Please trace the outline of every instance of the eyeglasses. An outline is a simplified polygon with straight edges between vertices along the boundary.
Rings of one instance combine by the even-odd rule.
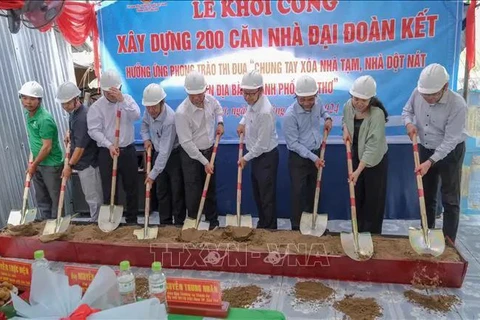
[[[258,92],[259,94],[260,89],[259,89],[257,90],[256,90],[252,92],[247,92],[243,90],[242,89],[242,94],[245,96],[253,96],[257,94]]]

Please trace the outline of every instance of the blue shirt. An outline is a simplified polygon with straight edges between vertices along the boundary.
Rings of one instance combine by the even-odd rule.
[[[296,102],[291,105],[287,110],[284,116],[283,125],[284,134],[288,150],[295,152],[302,157],[314,161],[318,160],[318,156],[311,151],[319,149],[322,141],[322,131],[321,118],[326,119],[330,118],[330,116],[324,108],[317,101],[310,111],[305,110]]]
[[[82,105],[72,113],[71,113],[69,117],[70,139],[71,144],[70,155],[71,156],[76,148],[82,148],[84,151],[81,157],[73,168],[78,171],[82,171],[90,166],[96,168],[97,166],[98,148],[96,142],[88,135],[87,118],[87,114],[89,110],[86,106]]]
[[[141,136],[144,141],[151,140],[156,152],[158,153],[155,163],[149,175],[150,179],[155,180],[159,174],[163,171],[173,149],[179,146],[178,140],[175,127],[175,112],[165,103],[163,110],[155,120],[146,110],[144,114],[141,126]]]

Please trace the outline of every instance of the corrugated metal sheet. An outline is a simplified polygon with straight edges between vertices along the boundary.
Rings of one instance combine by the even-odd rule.
[[[56,90],[61,83],[68,80],[75,81],[71,50],[60,34],[52,30],[46,33],[29,29],[23,26],[17,34],[11,34],[8,29],[7,20],[0,17],[0,158],[0,227],[5,225],[11,208],[21,208],[26,165],[28,158],[28,144],[23,109],[18,98],[18,91],[23,83],[33,80],[37,81],[44,87],[45,95],[42,103],[52,114],[58,126],[61,140],[68,126],[67,115],[54,100]],[[34,200],[31,195],[28,202],[35,206]]]

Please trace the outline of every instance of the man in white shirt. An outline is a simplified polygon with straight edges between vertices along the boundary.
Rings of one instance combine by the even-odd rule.
[[[438,186],[441,182],[441,199],[444,210],[443,229],[444,235],[455,241],[459,222],[460,206],[460,195],[462,167],[465,152],[467,105],[462,96],[448,89],[449,76],[445,68],[439,64],[433,63],[423,69],[420,75],[417,87],[412,93],[403,110],[402,115],[408,134],[412,140],[413,135],[418,133],[419,145],[420,165],[414,170],[423,176],[424,193],[428,224],[428,228],[434,228],[437,208]]]
[[[138,171],[138,167],[136,151],[134,144],[134,122],[140,119],[140,110],[137,104],[131,96],[127,94],[122,94],[121,89],[121,79],[118,73],[112,70],[107,70],[102,75],[100,81],[103,96],[92,104],[87,115],[88,132],[92,139],[96,141],[99,148],[98,162],[100,170],[104,200],[104,204],[110,204],[110,197],[111,189],[113,156],[118,155],[118,173],[120,174],[126,196],[126,211],[125,218],[127,223],[136,223],[138,212],[138,187],[137,183]],[[120,130],[119,139],[119,148],[114,148],[115,134],[115,126],[117,109],[121,112]]]
[[[186,215],[184,184],[181,166],[180,155],[180,149],[175,127],[175,113],[165,101],[167,95],[163,89],[159,84],[153,83],[145,87],[142,102],[146,109],[143,118],[141,128],[141,135],[144,142],[144,146],[146,150],[150,148],[154,149],[153,159],[154,164],[145,182],[152,184],[156,181],[156,192],[158,203],[158,208],[160,219],[160,224],[182,226]]]
[[[254,196],[257,207],[259,218],[257,228],[277,229],[276,204],[276,186],[278,165],[279,161],[278,142],[278,138],[276,130],[276,114],[268,98],[264,95],[263,88],[263,77],[258,71],[254,70],[245,74],[242,79],[241,86],[244,98],[248,105],[246,114],[243,116],[237,129],[237,134],[245,133],[245,142],[248,152],[238,161],[238,165],[244,168],[248,161],[252,161],[252,166],[251,177]]]
[[[181,147],[180,154],[186,194],[186,202],[188,217],[196,219],[204,184],[207,174],[212,174],[207,194],[203,213],[205,214],[206,220],[210,222],[210,230],[219,226],[218,218],[218,214],[216,210],[216,186],[214,170],[213,166],[209,164],[213,151],[213,147],[216,135],[223,135],[224,131],[223,120],[223,110],[218,101],[212,96],[206,93],[207,85],[204,75],[192,70],[185,78],[185,89],[188,96],[180,105],[176,110],[175,119],[175,124],[178,137]]]

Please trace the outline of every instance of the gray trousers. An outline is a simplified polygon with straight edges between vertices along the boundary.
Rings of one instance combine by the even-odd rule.
[[[33,176],[33,183],[39,216],[36,218],[40,220],[53,219],[57,217],[58,206],[61,184],[61,174],[64,166],[51,167],[53,166],[38,166],[36,172]]]
[[[89,207],[91,218],[90,222],[97,222],[99,213],[102,203],[103,205],[103,195],[101,179],[99,167],[94,168],[91,166],[85,169],[77,172],[80,180],[81,186],[85,199]]]

